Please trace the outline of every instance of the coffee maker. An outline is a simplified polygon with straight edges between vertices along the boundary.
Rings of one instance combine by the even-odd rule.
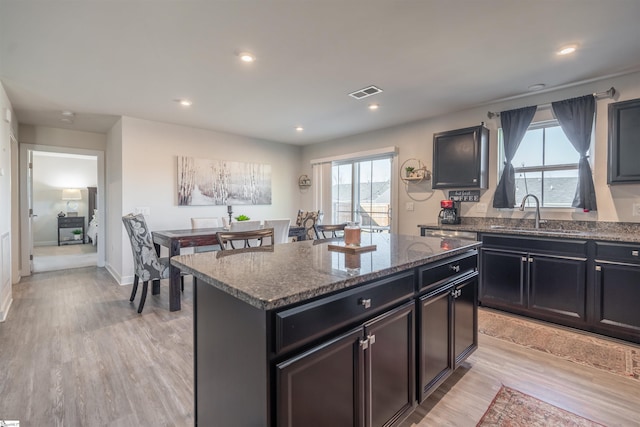
[[[460,201],[451,200],[441,200],[441,210],[439,213],[438,218],[439,224],[460,224],[461,220],[460,215]]]

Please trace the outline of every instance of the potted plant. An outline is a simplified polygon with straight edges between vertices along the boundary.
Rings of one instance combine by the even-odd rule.
[[[405,166],[406,176],[407,178],[411,176],[412,172],[416,169],[414,168],[416,167],[408,166],[406,168]]]
[[[251,219],[248,216],[244,215],[240,215],[234,218],[238,221],[247,221]]]
[[[81,229],[75,229],[71,231],[74,236],[74,240],[79,240],[81,239],[82,231]]]

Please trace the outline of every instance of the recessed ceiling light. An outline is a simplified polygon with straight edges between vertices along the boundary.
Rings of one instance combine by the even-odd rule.
[[[238,55],[241,61],[245,62],[250,63],[254,62],[256,59],[255,55],[249,52],[240,52]]]
[[[298,126],[294,129],[298,132],[301,132],[305,129],[301,126]]]
[[[178,103],[182,106],[188,107],[192,105],[194,103],[190,100],[186,99],[177,99],[174,101]]]
[[[371,110],[375,110],[379,109],[379,104],[377,104],[373,103],[375,104],[371,104],[367,107]]]
[[[71,111],[67,110],[63,111],[62,110],[62,115],[66,117],[74,117],[75,114]]]
[[[74,121],[70,118],[68,117],[64,117],[59,120],[62,122],[67,123],[71,123]]]
[[[577,47],[576,45],[569,45],[564,47],[563,47],[556,53],[559,55],[566,55],[574,53],[576,51]]]
[[[528,87],[528,90],[531,91],[537,91],[541,90],[545,88],[545,84],[540,83],[538,84],[534,84]]]

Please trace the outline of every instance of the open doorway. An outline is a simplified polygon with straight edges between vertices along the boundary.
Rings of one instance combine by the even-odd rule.
[[[22,276],[29,276],[33,271],[38,272],[87,266],[105,267],[105,254],[104,227],[97,226],[104,221],[104,151],[34,144],[20,144],[20,230],[20,270]]]
[[[97,265],[97,237],[93,231],[95,227],[97,207],[95,201],[95,191],[97,187],[97,156],[33,150],[32,155],[32,211],[33,272],[40,272]]]

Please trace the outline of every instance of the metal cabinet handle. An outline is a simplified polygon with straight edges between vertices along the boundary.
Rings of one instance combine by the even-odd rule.
[[[637,257],[639,256],[639,251],[637,250],[632,250],[631,253],[632,256]]]
[[[460,265],[449,265],[449,269],[457,273],[458,272],[460,271]]]
[[[370,298],[364,299],[366,298],[361,298],[358,300],[358,304],[363,306],[366,310],[367,309],[371,307],[371,300]]]
[[[527,262],[527,258],[528,257],[524,256],[522,258],[521,256],[521,261],[523,262]]]
[[[601,269],[602,269],[600,265],[596,265],[595,267],[595,271],[601,271]]]

